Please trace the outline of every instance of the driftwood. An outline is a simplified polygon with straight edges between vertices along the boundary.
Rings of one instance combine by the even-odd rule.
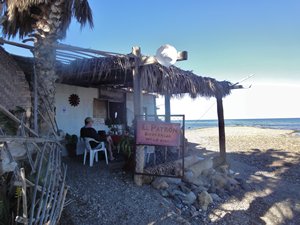
[[[3,106],[0,103],[0,111],[10,118],[12,120],[18,124],[19,124],[23,123],[15,116],[10,112]],[[34,131],[25,125],[22,126],[24,126],[24,130],[25,129],[31,134],[34,136],[38,137],[39,135]]]
[[[27,200],[26,189],[27,191],[26,187],[25,172],[24,168],[21,168],[20,171],[22,182],[22,194],[23,202],[22,200],[23,204],[23,217],[25,221],[27,221],[27,215],[28,217],[27,210]],[[24,223],[26,224],[28,223]]]
[[[55,123],[48,124],[54,135],[42,138],[36,133],[24,124],[23,119],[20,120],[3,107],[0,104],[0,110],[6,114],[10,119],[20,125],[20,136],[6,136],[2,131],[0,137],[0,150],[5,151],[10,162],[15,162],[17,166],[14,171],[16,179],[13,184],[22,188],[22,208],[20,216],[17,210],[17,215],[14,216],[16,222],[27,225],[40,224],[57,224],[60,218],[62,212],[68,189],[65,183],[67,167],[61,163],[61,146],[55,132]],[[26,151],[27,161],[29,162],[31,169],[31,174],[35,176],[34,182],[29,181],[26,177],[24,168],[18,168],[17,162],[11,154],[7,144],[8,143],[14,142],[23,144]],[[30,149],[28,145],[32,145],[35,149]],[[27,196],[29,192],[32,196]]]

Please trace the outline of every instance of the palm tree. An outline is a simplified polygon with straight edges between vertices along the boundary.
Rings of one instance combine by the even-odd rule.
[[[91,28],[93,27],[93,23],[92,12],[87,0],[0,0],[0,22],[2,26],[2,31],[4,36],[9,38],[17,36],[21,39],[28,38],[34,42],[34,49],[33,53],[35,60],[35,70],[37,77],[39,86],[38,88],[39,96],[43,103],[40,103],[40,110],[43,115],[47,115],[46,112],[48,112],[49,118],[47,118],[48,122],[53,122],[54,116],[54,106],[55,82],[57,78],[55,70],[56,58],[56,51],[52,46],[57,44],[58,40],[63,39],[66,35],[66,31],[70,24],[72,17],[75,17],[78,22],[83,26],[88,22]]]

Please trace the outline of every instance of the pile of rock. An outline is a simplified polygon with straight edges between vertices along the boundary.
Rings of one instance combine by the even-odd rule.
[[[240,179],[236,179],[233,171],[229,169],[228,165],[223,165],[213,169],[213,161],[211,158],[207,159],[192,157],[190,157],[185,160],[185,171],[183,179],[173,178],[157,177],[151,184],[154,188],[160,190],[162,196],[173,201],[176,207],[178,212],[185,214],[190,217],[194,217],[199,215],[205,213],[210,205],[215,202],[216,203],[220,202],[234,191],[244,185],[245,185]]]

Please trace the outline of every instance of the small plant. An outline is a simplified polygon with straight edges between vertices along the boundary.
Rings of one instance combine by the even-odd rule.
[[[121,150],[124,155],[129,159],[132,153],[134,142],[134,138],[130,136],[127,134],[125,134],[121,139],[118,145],[118,146]]]
[[[108,118],[105,120],[105,126],[106,124],[109,129],[110,127],[110,132],[113,134],[118,134],[119,130],[118,125],[117,127],[118,122],[117,124],[116,119],[112,119]]]
[[[71,135],[67,133],[65,137],[66,144],[65,145],[68,152],[68,155],[71,157],[75,157],[76,155],[76,150],[78,139],[77,135],[73,134],[74,135]]]

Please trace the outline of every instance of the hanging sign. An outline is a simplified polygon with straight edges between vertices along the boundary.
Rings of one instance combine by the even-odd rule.
[[[142,121],[137,121],[137,128],[136,143],[139,144],[151,145],[172,146],[176,146],[176,147],[180,145],[180,135],[181,131],[180,127],[180,123],[168,123],[164,122]]]

